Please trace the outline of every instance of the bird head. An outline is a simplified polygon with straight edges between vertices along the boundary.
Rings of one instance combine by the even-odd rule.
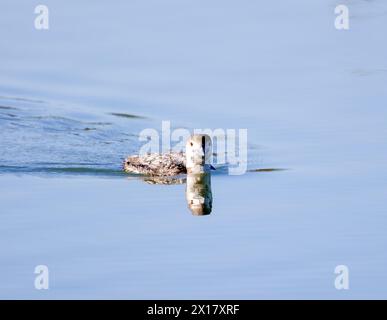
[[[200,168],[204,169],[206,165],[210,166],[211,162],[212,152],[212,144],[211,139],[209,135],[201,134],[192,134],[188,139],[186,143],[186,166],[188,171],[196,167],[196,168],[200,169]],[[203,169],[199,171],[204,171]]]

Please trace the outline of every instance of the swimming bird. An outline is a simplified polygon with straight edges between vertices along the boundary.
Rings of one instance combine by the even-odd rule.
[[[212,169],[216,169],[211,165],[212,149],[212,144],[210,136],[203,134],[193,134],[187,139],[186,146],[186,152],[172,152],[164,154],[160,154],[156,153],[143,155],[135,155],[127,157],[124,161],[123,168],[125,172],[130,173],[141,174],[151,176],[174,176],[187,173],[192,174],[209,172]]]

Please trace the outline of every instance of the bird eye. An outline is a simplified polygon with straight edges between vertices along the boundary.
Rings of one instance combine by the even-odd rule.
[[[190,145],[193,146],[193,144],[194,143],[190,142]]]

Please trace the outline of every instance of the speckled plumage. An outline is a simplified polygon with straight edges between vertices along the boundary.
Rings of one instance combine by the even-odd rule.
[[[129,173],[142,174],[152,176],[174,176],[179,174],[183,174],[187,172],[186,165],[186,157],[185,153],[179,152],[181,153],[172,152],[165,154],[158,154],[136,155],[127,157],[124,161],[123,168],[125,172]]]

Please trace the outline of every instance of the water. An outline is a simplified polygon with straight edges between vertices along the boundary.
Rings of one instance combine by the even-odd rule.
[[[194,299],[217,298],[386,298],[387,275],[386,230],[386,113],[387,47],[383,38],[386,27],[387,5],[382,1],[344,1],[350,8],[350,31],[336,31],[333,24],[335,2],[299,0],[295,2],[231,1],[117,1],[113,4],[46,1],[50,11],[50,31],[34,30],[34,1],[4,1],[1,6],[0,33],[0,230],[0,298],[189,298]],[[212,214],[201,217],[193,216],[187,207],[184,184],[168,185],[150,184],[140,178],[122,174],[122,158],[140,149],[139,134],[143,128],[161,129],[161,120],[170,120],[173,128],[248,128],[249,169],[286,169],[277,171],[249,172],[241,176],[230,176],[223,170],[212,175]],[[39,264],[48,265],[50,272],[50,290],[34,289],[34,267]],[[341,263],[349,267],[350,290],[336,290],[334,268]]]

